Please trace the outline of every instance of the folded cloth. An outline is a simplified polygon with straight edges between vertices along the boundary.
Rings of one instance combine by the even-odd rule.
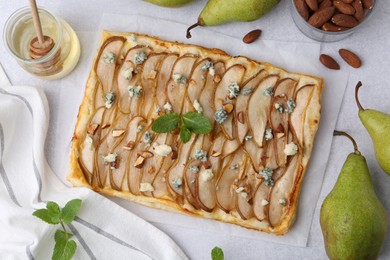
[[[50,168],[44,156],[44,145],[48,124],[49,113],[47,101],[43,93],[37,89],[32,87],[0,86],[0,259],[50,259],[54,248],[54,232],[61,227],[50,225],[31,215],[36,209],[45,208],[47,201],[56,201],[62,208],[69,200],[77,198],[82,199],[82,205],[77,217],[68,227],[78,245],[74,259],[188,259],[172,239],[152,225],[102,196],[86,188],[70,188],[60,181]]]

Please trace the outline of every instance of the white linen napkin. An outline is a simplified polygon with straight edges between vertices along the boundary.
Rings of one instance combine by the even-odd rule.
[[[69,188],[60,181],[51,170],[44,155],[44,144],[48,126],[49,112],[46,98],[42,92],[35,88],[29,87],[6,86],[9,82],[0,66],[0,102],[0,259],[51,259],[54,246],[54,233],[60,227],[47,224],[32,215],[34,210],[45,207],[47,201],[56,201],[62,208],[69,200],[77,198],[82,199],[82,205],[77,218],[68,226],[78,246],[74,259],[188,259],[172,239],[149,223],[98,194],[87,188]]]

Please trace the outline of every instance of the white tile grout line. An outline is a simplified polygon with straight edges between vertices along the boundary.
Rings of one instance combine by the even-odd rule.
[[[3,69],[2,65],[1,67],[1,62],[0,64],[0,87],[5,86],[11,86],[11,84],[4,70]]]

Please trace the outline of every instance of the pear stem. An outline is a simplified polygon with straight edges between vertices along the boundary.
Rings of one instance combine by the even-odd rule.
[[[359,109],[359,111],[361,110],[365,110],[364,109],[361,104],[359,99],[358,94],[359,90],[362,85],[361,81],[359,81],[356,86],[355,89],[355,98],[357,105]]]
[[[352,141],[354,148],[355,154],[361,155],[359,154],[361,154],[359,150],[358,151],[358,147],[356,141],[348,134],[346,132],[340,131],[335,130],[333,134],[335,136],[344,136],[348,138]]]
[[[191,34],[190,31],[191,30],[196,27],[200,25],[198,21],[197,23],[196,23],[192,25],[187,29],[186,38],[189,39],[193,36]]]

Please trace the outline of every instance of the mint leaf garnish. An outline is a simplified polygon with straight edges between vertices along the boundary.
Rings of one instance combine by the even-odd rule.
[[[192,133],[199,134],[205,134],[209,133],[212,129],[212,127],[210,122],[207,117],[199,113],[195,112],[189,112],[184,114],[182,118],[183,122],[183,125],[189,129]]]
[[[68,224],[72,222],[76,216],[81,206],[81,200],[79,199],[74,199],[70,201],[69,201],[62,210],[62,219],[65,224]]]
[[[38,209],[40,210],[36,210],[33,214],[33,216],[35,216],[39,218],[45,222],[49,224],[57,224],[60,222],[53,221],[52,216],[47,209]]]
[[[72,258],[75,253],[77,246],[75,242],[75,241],[69,239],[71,235],[71,234],[65,232],[61,230],[57,230],[55,234],[55,245],[52,258],[54,260],[68,260],[72,259]]]
[[[191,133],[200,134],[205,134],[209,133],[212,129],[211,123],[207,117],[199,113],[195,112],[188,112],[181,116],[176,113],[171,113],[161,116],[154,121],[152,125],[152,130],[157,133],[168,133],[175,129],[179,127],[181,129],[180,133],[180,137],[183,143],[190,141]]]
[[[49,201],[46,206],[47,209],[53,223],[56,224],[60,223],[61,213],[61,211],[59,205],[57,203],[50,201]]]
[[[77,248],[76,242],[70,239],[73,235],[66,231],[65,224],[69,224],[73,221],[77,214],[80,208],[81,204],[81,199],[75,199],[68,202],[62,210],[57,203],[51,201],[46,204],[46,209],[39,209],[34,211],[32,215],[37,217],[49,224],[60,224],[63,230],[57,230],[55,234],[55,245],[52,257],[53,260],[71,260]]]
[[[180,133],[180,137],[183,143],[187,143],[190,139],[191,137],[191,133],[184,125],[181,129]]]
[[[224,260],[224,254],[221,248],[220,248],[216,246],[212,249],[211,254],[212,260]]]
[[[172,131],[178,127],[179,125],[180,120],[180,116],[176,113],[168,113],[170,114],[163,115],[158,118],[153,122],[152,126],[152,130],[157,133],[167,133]]]

